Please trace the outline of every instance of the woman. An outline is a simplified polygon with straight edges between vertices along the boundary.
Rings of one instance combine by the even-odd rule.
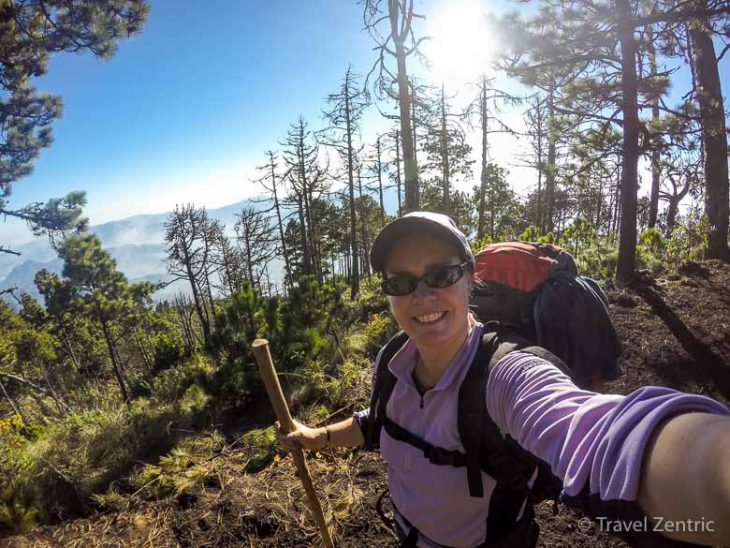
[[[627,396],[597,394],[579,389],[553,363],[517,349],[491,364],[485,396],[488,413],[503,434],[511,436],[524,449],[548,463],[563,484],[563,492],[568,500],[581,501],[597,515],[634,517],[636,508],[649,517],[649,527],[667,538],[702,544],[730,544],[730,410],[709,398],[656,387],[641,388]],[[458,451],[463,449],[456,426],[457,401],[460,385],[481,343],[483,326],[470,315],[468,305],[475,261],[466,239],[450,218],[439,214],[415,211],[390,223],[378,234],[371,252],[372,269],[383,274],[382,288],[389,298],[392,313],[408,339],[387,365],[397,380],[386,406],[386,417],[432,445]],[[380,434],[380,450],[387,464],[390,493],[402,538],[416,546],[534,546],[536,539],[535,528],[523,526],[534,518],[525,502],[512,525],[493,520],[501,511],[493,477],[482,472],[483,497],[471,497],[464,468],[434,464],[418,449],[393,437],[384,428]],[[278,433],[278,441],[285,448],[363,447],[370,420],[367,410],[341,422],[314,429],[298,423],[290,434]],[[598,520],[605,530],[617,531],[623,524]]]

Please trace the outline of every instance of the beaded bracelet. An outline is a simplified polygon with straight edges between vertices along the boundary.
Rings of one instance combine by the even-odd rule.
[[[325,447],[328,448],[330,448],[331,442],[331,437],[330,432],[327,426],[324,426],[326,434],[326,443]]]

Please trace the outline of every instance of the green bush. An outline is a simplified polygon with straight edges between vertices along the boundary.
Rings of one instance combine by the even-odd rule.
[[[36,439],[28,439],[9,459],[7,449],[11,445],[3,442],[0,457],[0,529],[21,532],[37,522],[45,523],[87,515],[91,509],[92,494],[105,492],[111,483],[122,478],[141,462],[155,460],[170,449],[176,441],[201,425],[202,412],[206,405],[207,395],[196,385],[190,385],[178,401],[166,404],[159,401],[141,398],[132,402],[131,407],[104,405],[104,399],[99,408],[84,412],[72,413],[66,418],[44,429]],[[8,441],[3,435],[1,441]]]
[[[365,349],[368,355],[378,351],[396,331],[396,326],[391,314],[388,312],[383,312],[372,315],[364,326],[363,331],[366,341],[366,345]]]
[[[221,464],[215,456],[225,445],[223,437],[216,431],[183,440],[166,455],[161,456],[157,464],[147,464],[137,469],[129,478],[129,482],[136,493],[143,495],[147,498],[161,499],[193,490],[201,486],[210,478],[214,477]],[[116,501],[113,491],[103,496],[97,497],[97,501],[103,504]]]
[[[249,461],[247,463],[246,470],[250,472],[254,472],[262,469],[270,463],[276,451],[274,427],[266,427],[268,428],[250,430],[243,435],[240,440],[244,449],[248,450]]]
[[[672,232],[667,244],[666,253],[666,261],[673,269],[688,261],[703,259],[708,244],[707,237],[709,226],[708,218],[692,212],[684,221],[679,223]]]
[[[0,535],[26,532],[34,527],[42,515],[42,511],[37,502],[37,493],[31,481],[30,467],[31,461],[26,452],[26,448],[40,432],[38,427],[27,428],[19,415],[15,414],[0,420]]]
[[[179,332],[175,331],[164,331],[152,336],[153,356],[153,366],[155,371],[163,371],[172,367],[178,364],[188,357],[188,351],[185,342]]]
[[[205,358],[200,354],[196,353],[184,361],[180,362],[177,366],[164,370],[153,378],[152,383],[152,393],[155,397],[165,401],[175,401],[193,384],[199,384],[205,386],[209,376],[213,375],[215,370],[213,366],[207,362]]]
[[[641,269],[648,270],[654,275],[660,274],[664,269],[664,263],[666,256],[666,251],[667,243],[659,231],[655,228],[649,228],[641,233],[637,247],[637,267]]]
[[[609,237],[606,239],[597,239],[588,246],[583,249],[581,254],[576,260],[578,268],[580,274],[598,280],[603,280],[614,277],[618,258],[618,248],[615,239]]]

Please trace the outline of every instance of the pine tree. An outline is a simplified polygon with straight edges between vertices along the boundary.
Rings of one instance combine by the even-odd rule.
[[[368,94],[361,88],[359,76],[348,67],[340,90],[336,93],[328,96],[327,101],[331,109],[323,113],[330,126],[326,133],[327,144],[335,148],[344,161],[346,170],[350,209],[349,214],[350,255],[352,263],[352,270],[350,280],[350,293],[351,299],[355,299],[359,291],[360,275],[359,263],[360,251],[357,235],[357,213],[355,209],[355,187],[357,152],[355,140],[360,130],[360,124],[363,115],[370,102]]]
[[[419,210],[418,168],[415,153],[411,121],[411,96],[406,62],[408,57],[418,53],[418,47],[424,38],[416,39],[412,24],[414,19],[420,16],[414,12],[414,0],[388,0],[386,9],[382,0],[363,0],[365,28],[377,44],[378,58],[370,74],[378,68],[377,86],[382,90],[390,88],[391,82],[396,82],[398,89],[398,101],[400,120],[400,135],[404,166],[404,187],[405,193],[404,212]],[[389,70],[385,62],[386,54],[395,57],[397,69],[395,73]],[[383,33],[380,27],[388,29]]]
[[[119,349],[120,340],[127,336],[136,324],[140,315],[148,305],[148,300],[155,287],[149,283],[129,284],[123,274],[116,269],[116,264],[107,251],[103,249],[99,240],[95,235],[78,235],[67,238],[60,249],[60,256],[64,261],[63,273],[65,289],[70,295],[70,308],[75,314],[88,318],[99,326],[107,349],[109,359],[123,399],[127,403],[130,398],[129,385],[124,370],[124,361]]]
[[[234,226],[243,261],[241,265],[252,288],[261,294],[261,281],[267,265],[275,257],[277,249],[269,219],[264,213],[251,207],[246,207],[237,215],[237,220]]]
[[[282,211],[282,205],[279,197],[282,190],[281,186],[282,182],[278,176],[276,171],[278,167],[276,154],[272,151],[267,151],[266,153],[268,160],[267,164],[258,168],[259,170],[264,171],[264,175],[258,181],[270,195],[273,203],[273,208],[276,215],[277,227],[279,235],[279,243],[281,250],[281,254],[284,260],[285,272],[285,286],[291,287],[292,283],[291,267],[290,266],[284,235],[284,225]]]
[[[191,289],[195,309],[202,329],[205,345],[209,343],[211,334],[212,302],[209,277],[213,263],[219,227],[211,223],[205,208],[197,209],[192,203],[181,207],[177,206],[165,223],[169,273],[174,276],[174,280],[187,280]]]
[[[638,93],[636,21],[635,16],[636,5],[630,0],[617,0],[604,4],[587,3],[566,5],[559,0],[542,0],[543,8],[527,22],[520,22],[527,33],[522,32],[519,24],[510,27],[518,44],[518,57],[509,63],[509,71],[529,84],[539,84],[548,91],[548,116],[555,112],[574,117],[573,127],[603,123],[607,129],[622,116],[620,124],[623,135],[621,182],[621,220],[617,280],[628,284],[634,277],[636,260],[639,139],[640,131]],[[555,150],[551,139],[548,144],[546,181],[547,215],[547,228],[551,229],[554,188]],[[554,92],[559,86],[564,88],[560,104]]]
[[[0,214],[18,217],[27,221],[35,232],[73,229],[79,221],[82,194],[74,193],[46,204],[36,203],[14,210],[7,207],[13,183],[29,174],[40,151],[52,142],[52,122],[61,115],[62,105],[60,96],[38,92],[30,82],[46,73],[50,55],[59,52],[77,52],[88,51],[100,58],[109,58],[114,54],[118,40],[138,32],[144,23],[148,12],[147,3],[141,0],[68,0],[59,3],[48,0],[2,2],[0,9],[0,64],[2,68],[0,109],[3,119],[3,131],[0,140]],[[10,251],[0,244],[0,253]]]
[[[432,109],[435,114],[433,122],[426,137],[423,148],[427,155],[427,161],[423,164],[430,176],[425,185],[439,187],[441,196],[437,203],[429,203],[427,208],[447,214],[453,214],[454,208],[451,202],[454,184],[460,179],[468,179],[472,177],[471,166],[473,162],[471,155],[471,147],[466,141],[464,131],[459,119],[452,111],[446,97],[443,85]]]

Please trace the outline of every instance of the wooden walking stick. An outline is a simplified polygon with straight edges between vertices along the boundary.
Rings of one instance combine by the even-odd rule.
[[[288,432],[294,430],[294,425],[279,382],[270,353],[268,340],[258,339],[253,342],[252,349],[256,360],[268,395],[274,409],[275,413],[283,431]],[[300,479],[303,484],[308,500],[309,506],[316,519],[325,548],[333,548],[333,542],[320,504],[318,500],[302,449],[293,449],[292,454]]]

